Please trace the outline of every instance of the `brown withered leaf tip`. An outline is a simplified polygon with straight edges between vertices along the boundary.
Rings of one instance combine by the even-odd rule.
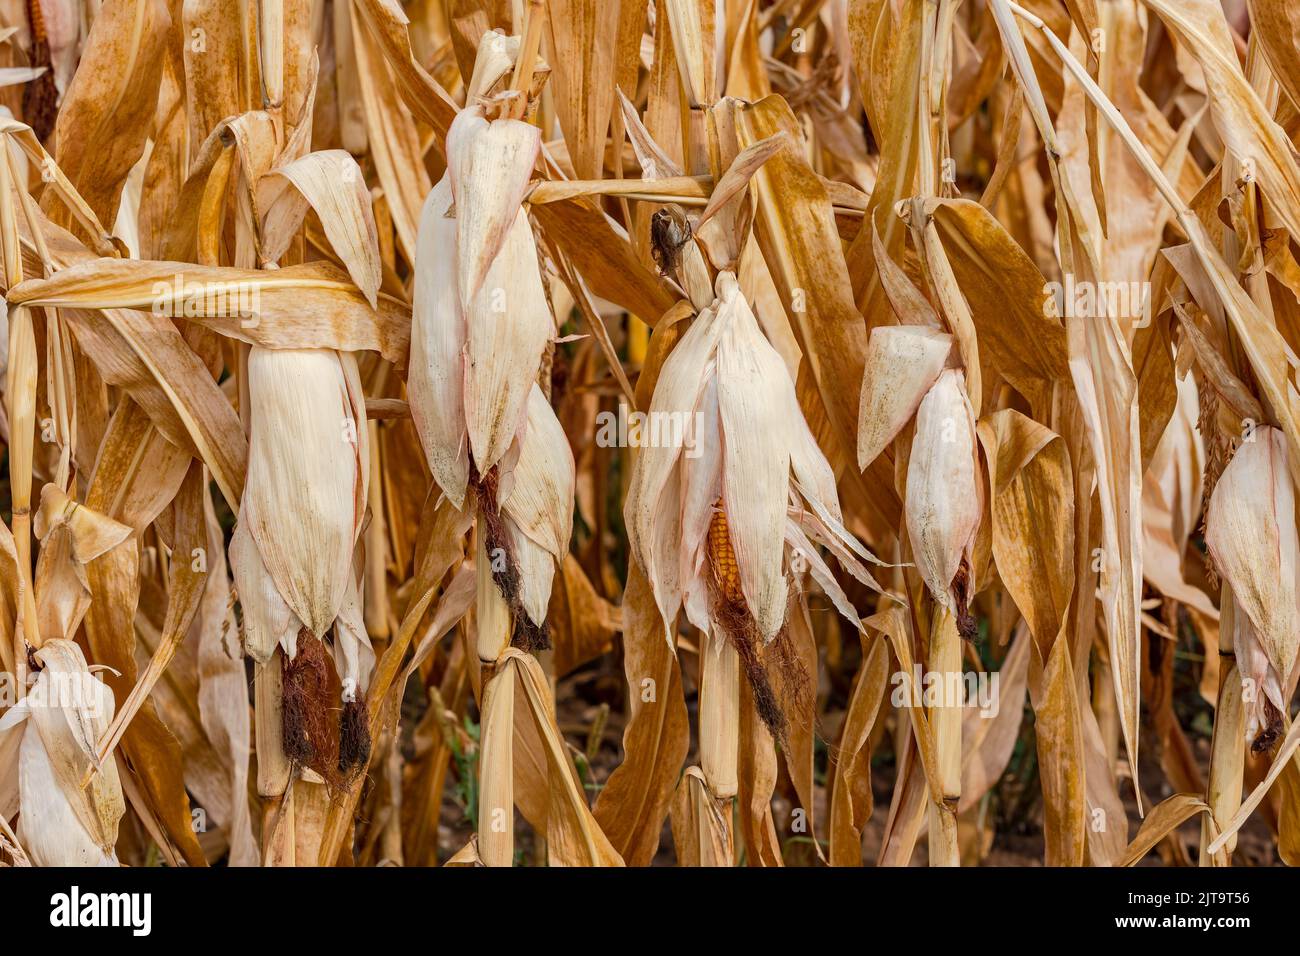
[[[683,248],[692,238],[691,225],[679,207],[666,207],[655,212],[651,219],[650,226],[651,251],[661,275],[670,276],[674,274],[679,266]]]
[[[978,622],[969,610],[970,593],[972,587],[969,562],[964,556],[951,586],[955,597],[958,630],[963,640],[974,643],[979,637]]]

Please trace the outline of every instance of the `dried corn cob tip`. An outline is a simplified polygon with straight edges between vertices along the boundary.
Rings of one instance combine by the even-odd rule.
[[[746,604],[737,561],[726,516],[719,506],[714,511],[707,535],[707,558],[713,591],[711,596],[709,632],[713,642],[723,641],[730,647],[749,685],[755,709],[774,740],[783,746],[787,745],[788,722],[774,691],[763,654],[763,641]],[[710,761],[705,757],[706,775]],[[710,775],[710,781],[716,783],[716,775]],[[716,790],[716,795],[723,796],[723,790]],[[715,647],[711,653],[722,653]],[[706,732],[702,721],[702,734]]]
[[[1280,429],[1259,426],[1242,442],[1217,482],[1206,510],[1205,541],[1218,573],[1232,586],[1233,598],[1249,620],[1265,660],[1281,683],[1288,681],[1297,660],[1297,629],[1297,574],[1300,569],[1300,542],[1297,538],[1294,489],[1288,469],[1288,449]],[[1243,677],[1259,677],[1258,660],[1249,674],[1246,660],[1240,660]],[[1274,704],[1281,712],[1287,710],[1279,692]]]
[[[713,574],[716,586],[723,599],[731,603],[740,604],[745,600],[740,581],[739,570],[725,515],[722,510],[715,508],[708,530],[708,548],[709,564]]]
[[[272,350],[252,348],[248,360],[251,421],[248,473],[241,516],[272,580],[286,604],[314,635],[320,638],[336,619],[346,591],[355,546],[364,514],[370,466],[364,400],[354,357],[329,350]]]
[[[944,370],[919,405],[908,471],[904,516],[917,567],[936,603],[957,611],[953,585],[963,557],[971,546],[982,514],[982,485],[978,479],[975,423],[961,370]]]
[[[34,864],[42,866],[117,866],[114,848],[125,805],[115,760],[99,763],[96,746],[114,717],[115,702],[112,690],[88,669],[80,647],[72,641],[56,638],[48,641],[33,655],[41,669],[27,696],[0,719],[0,732],[26,720],[18,760],[19,838]],[[98,768],[84,790],[79,783],[93,766]]]

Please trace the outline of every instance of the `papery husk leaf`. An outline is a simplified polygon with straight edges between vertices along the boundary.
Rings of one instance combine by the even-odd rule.
[[[1043,308],[1048,290],[1042,273],[1001,224],[979,204],[965,200],[936,200],[926,203],[925,210],[932,218],[959,286],[969,302],[980,345],[981,360],[1027,398],[1035,412],[1041,414],[1047,407],[1053,385],[1066,375],[1067,350],[1064,327]]]
[[[588,807],[575,770],[555,723],[554,708],[545,676],[535,658],[513,649],[506,651],[503,666],[517,668],[529,712],[544,745],[548,775],[548,791],[546,825],[548,860],[551,866],[623,866],[623,861],[610,844]]]
[[[1042,657],[1047,657],[1065,625],[1074,587],[1074,502],[1070,460],[1064,441],[1047,428],[1008,408],[980,422],[978,433],[990,468],[992,532],[992,549],[1002,581],[1024,616]]]
[[[1247,0],[1252,32],[1271,68],[1272,73],[1294,105],[1300,106],[1300,35],[1300,11],[1285,0]]]
[[[683,774],[676,790],[671,819],[674,845],[679,862],[686,866],[720,867],[734,865],[734,836],[729,812],[724,815],[724,810],[730,810],[730,800],[720,801],[710,793],[704,774],[698,767],[690,767]]]
[[[889,648],[885,639],[876,638],[871,641],[851,695],[835,760],[835,775],[831,801],[829,834],[830,838],[829,861],[832,866],[860,866],[862,861],[861,835],[872,813],[874,802],[872,793],[868,741],[878,717],[888,684],[889,672]]]
[[[778,354],[761,335],[754,317],[737,286],[720,285],[719,321],[726,323],[718,347],[718,393],[724,443],[723,500],[745,599],[764,640],[772,640],[785,619],[787,589],[781,563],[790,470],[790,457],[799,411],[792,383]]]
[[[108,0],[95,17],[76,72],[61,105],[55,130],[57,146],[55,160],[101,222],[111,223],[115,217],[121,190],[128,174],[142,152],[155,105],[169,22],[168,10],[162,0]],[[68,225],[71,220],[51,191],[42,206],[60,225]]]
[[[599,178],[603,167],[606,131],[614,104],[614,60],[619,19],[619,4],[592,0],[556,0],[547,17],[555,67],[552,81],[560,123],[574,168],[580,178]]]
[[[300,621],[283,599],[266,569],[260,553],[245,521],[236,524],[229,547],[230,562],[243,613],[243,651],[259,663],[264,665],[269,661],[277,646],[295,646]]]
[[[873,330],[868,345],[860,405],[857,448],[858,467],[862,471],[882,452],[915,413],[924,397],[943,369],[952,347],[952,336],[936,329],[914,326],[882,326]]]
[[[583,278],[593,294],[623,307],[652,326],[680,299],[680,293],[664,279],[655,274],[635,253],[626,231],[607,216],[588,199],[578,198],[530,207],[539,227],[548,241],[558,247]]]
[[[554,334],[554,324],[538,269],[536,248],[527,216],[518,209],[498,253],[485,273],[479,290],[464,308],[467,334],[465,357],[465,414],[470,451],[481,475],[501,461],[524,420],[545,344]],[[461,274],[457,279],[462,303],[466,302]],[[462,249],[459,224],[457,249]]]
[[[1281,127],[1274,121],[1241,69],[1222,8],[1209,0],[1185,0],[1176,4],[1163,0],[1143,0],[1165,23],[1201,66],[1210,102],[1210,114],[1216,130],[1231,153],[1240,160],[1251,163],[1251,175],[1257,177],[1267,201],[1292,235],[1300,234],[1300,170],[1297,166],[1294,148]]]
[[[429,194],[421,215],[413,296],[410,363],[407,385],[412,417],[434,479],[457,508],[463,505],[469,472],[468,443],[464,406],[466,324],[457,290],[455,259],[446,252],[456,245],[456,220],[447,217],[452,202],[450,178],[445,175]]]
[[[368,442],[360,385],[353,356],[327,351],[253,349],[249,357],[250,391],[253,400],[249,476],[242,517],[281,596],[307,628],[319,638],[333,622],[342,603],[364,509],[369,471]],[[287,448],[280,439],[286,433],[299,437]]]
[[[1151,809],[1122,859],[1116,865],[1125,867],[1136,865],[1157,843],[1175,831],[1179,826],[1199,813],[1210,814],[1210,809],[1199,794],[1176,793]]]
[[[974,420],[963,388],[964,380],[960,371],[950,370],[942,373],[920,403],[908,470],[906,506],[907,527],[918,568],[936,602],[945,607],[954,608],[951,587],[961,561],[980,521],[982,496],[976,473],[977,457]]]
[[[38,865],[111,865],[116,862],[113,851],[125,805],[116,767],[110,760],[83,791],[80,785],[82,774],[99,761],[95,751],[98,738],[111,721],[115,707],[112,689],[88,671],[81,649],[70,640],[51,639],[35,655],[44,668],[32,691],[28,728],[24,740],[21,762],[23,818],[19,829],[24,845]],[[72,829],[80,829],[103,855],[98,860],[92,849],[79,841],[76,834],[46,827],[59,827],[59,806],[70,808],[78,823]],[[27,752],[29,746],[43,750],[43,756]],[[40,819],[45,811],[51,812],[51,818]]]
[[[516,668],[507,662],[485,685],[480,737],[483,743],[479,759],[480,817],[479,850],[484,866],[511,866],[513,862],[514,836],[514,773],[512,759],[511,729],[515,721],[514,710]]]
[[[513,119],[486,120],[480,111],[468,110],[459,115],[448,135],[448,165],[456,211],[457,235],[457,276],[462,305],[468,311],[519,216],[519,208],[540,147],[540,136],[537,128]]]
[[[1087,823],[1083,736],[1080,727],[1080,709],[1067,641],[1056,641],[1039,678],[1040,688],[1035,694],[1031,683],[1031,697],[1034,703],[1040,766],[1042,776],[1045,812],[1045,864],[1051,866],[1083,866],[1086,843],[1085,827]]]
[[[1300,571],[1300,545],[1295,528],[1295,499],[1287,463],[1288,451],[1282,432],[1272,427],[1260,427],[1249,433],[1218,480],[1206,511],[1205,539],[1218,571],[1231,583],[1234,600],[1249,618],[1277,674],[1288,677],[1294,667],[1297,650],[1297,575]]]
[[[567,550],[572,530],[572,503],[574,496],[575,467],[567,436],[540,387],[533,383],[527,401],[526,422],[518,461],[511,473],[512,481],[508,496],[499,504],[504,514],[555,559],[560,559]]]

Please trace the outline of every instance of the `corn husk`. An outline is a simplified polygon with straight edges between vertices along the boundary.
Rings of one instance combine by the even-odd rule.
[[[241,521],[236,524],[229,548],[233,576],[243,612],[243,645],[245,653],[260,664],[266,664],[278,645],[295,650],[299,625],[297,617],[285,602],[268,573],[246,523]]]
[[[113,717],[115,706],[112,690],[88,669],[79,645],[57,637],[46,642],[35,656],[42,669],[26,698],[0,718],[0,731],[27,720],[19,755],[19,801],[24,809],[16,832],[33,863],[39,866],[117,866],[114,849],[125,804],[115,764],[112,759],[100,765],[96,744]],[[86,769],[100,768],[84,791],[79,784]]]
[[[319,638],[336,618],[346,595],[348,577],[365,507],[369,472],[368,441],[361,387],[351,355],[320,350],[253,350],[249,355],[250,394],[253,402],[248,481],[241,518],[282,598],[302,623]],[[285,433],[300,436],[294,446],[287,446],[278,438]]]
[[[638,450],[624,510],[631,549],[647,573],[666,626],[684,605],[691,621],[704,629],[709,616],[704,553],[716,505],[725,511],[744,600],[764,640],[771,640],[784,623],[789,582],[785,557],[788,539],[793,553],[811,533],[868,585],[879,588],[854,555],[872,561],[870,554],[842,527],[833,472],[803,419],[792,382],[779,354],[763,336],[733,274],[722,272],[717,281],[717,300],[697,317],[664,364],[648,412],[651,421],[680,422],[680,440],[661,442]],[[835,598],[837,607],[856,623],[856,616],[810,544],[800,554],[811,560],[819,581]]]
[[[964,377],[958,369],[943,371],[920,404],[908,469],[906,504],[907,527],[919,571],[935,601],[943,607],[954,608],[952,585],[963,557],[968,552],[981,517],[983,490],[977,476],[976,440],[973,415],[963,389]]]
[[[1280,688],[1294,670],[1297,650],[1297,572],[1300,568],[1300,543],[1296,531],[1294,487],[1289,479],[1286,442],[1278,428],[1261,427],[1241,444],[1213,490],[1206,514],[1206,544],[1220,573],[1232,585],[1233,595],[1244,620],[1239,620],[1234,643],[1242,675],[1259,681],[1257,688],[1282,713],[1287,709]],[[1257,729],[1258,720],[1249,725]]]
[[[450,137],[451,169],[424,201],[417,258],[425,265],[420,271],[414,294],[411,389],[414,417],[435,479],[458,507],[463,501],[470,453],[480,475],[500,463],[527,415],[528,395],[536,377],[544,345],[555,332],[537,264],[536,244],[520,201],[537,148],[536,129],[514,120],[489,121],[468,111],[461,114]]]
[[[857,459],[859,468],[863,470],[882,452],[917,411],[922,400],[939,376],[951,350],[953,338],[946,333],[921,326],[887,326],[874,329],[869,342],[860,408]]]
[[[444,176],[429,194],[421,213],[417,257],[422,267],[417,270],[413,295],[411,354],[408,387],[412,417],[434,480],[457,508],[463,507],[469,472],[469,449],[464,411],[464,352],[467,336],[465,316],[461,308],[456,283],[455,258],[444,253],[456,242],[456,220],[449,216],[452,204],[450,176]]]

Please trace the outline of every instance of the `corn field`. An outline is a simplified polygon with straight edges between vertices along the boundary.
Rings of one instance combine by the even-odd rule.
[[[0,428],[0,863],[13,866],[1253,866],[1300,863],[1300,722],[1292,723],[1300,640],[1300,260],[1300,5],[1275,0],[0,0],[0,250],[6,306]]]

